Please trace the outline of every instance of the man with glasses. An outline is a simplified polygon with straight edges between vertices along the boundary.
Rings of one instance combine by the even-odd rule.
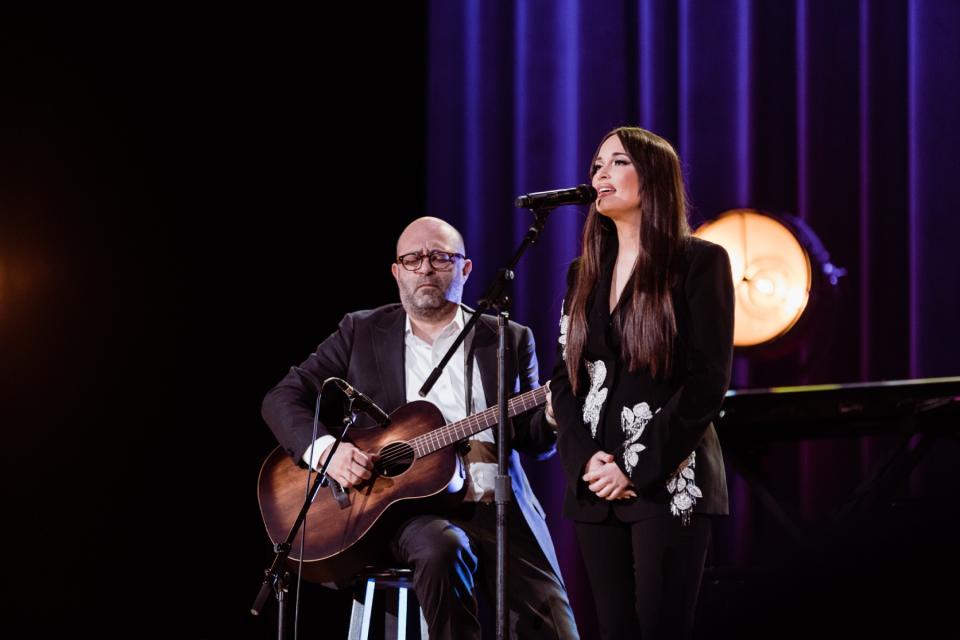
[[[263,416],[283,447],[296,460],[320,469],[335,438],[322,428],[321,438],[311,444],[316,383],[332,376],[344,378],[389,413],[408,402],[420,399],[418,391],[473,312],[460,304],[464,285],[472,269],[459,231],[440,219],[428,217],[415,220],[401,234],[392,268],[401,303],[347,314],[336,331],[299,367],[294,367],[264,399]],[[481,638],[477,609],[477,582],[482,582],[493,603],[496,549],[494,490],[496,449],[491,428],[472,437],[461,452],[467,471],[463,503],[445,513],[424,513],[400,525],[389,547],[394,558],[413,567],[415,588],[426,617],[431,638]],[[510,550],[507,599],[512,637],[577,638],[577,631],[543,513],[514,450],[509,463],[513,494],[509,524]],[[480,411],[497,401],[496,318],[484,316],[460,346],[427,397],[450,423]],[[507,374],[513,394],[540,386],[534,342],[531,330],[510,321],[507,331]],[[514,417],[512,446],[542,459],[553,454],[557,435],[542,409]],[[348,442],[342,442],[328,469],[329,475],[347,489],[371,477],[374,460]]]

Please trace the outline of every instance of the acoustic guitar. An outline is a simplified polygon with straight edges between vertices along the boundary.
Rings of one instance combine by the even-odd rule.
[[[463,486],[464,472],[454,445],[498,423],[498,410],[495,406],[448,425],[438,408],[428,401],[412,401],[391,413],[388,426],[351,430],[347,438],[360,450],[380,456],[370,480],[345,491],[331,479],[330,486],[320,489],[310,508],[303,528],[306,532],[303,551],[303,578],[316,582],[344,584],[366,565],[373,564],[385,552],[387,535],[405,519],[458,500],[456,494]],[[265,527],[274,545],[285,539],[306,497],[308,471],[298,466],[279,446],[268,457],[262,466],[258,481],[258,498]],[[547,387],[541,387],[511,398],[508,402],[508,415],[512,417],[546,403]],[[293,565],[301,554],[299,534],[288,557]]]

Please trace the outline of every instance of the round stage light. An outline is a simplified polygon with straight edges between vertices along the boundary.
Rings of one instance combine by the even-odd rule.
[[[697,237],[719,244],[725,248],[730,258],[735,289],[735,310],[734,343],[736,347],[752,347],[773,342],[786,335],[798,322],[808,307],[816,281],[816,270],[821,271],[833,285],[845,273],[829,263],[829,257],[816,237],[803,221],[791,216],[774,215],[750,209],[735,209],[723,213],[718,218],[699,227],[694,233]]]

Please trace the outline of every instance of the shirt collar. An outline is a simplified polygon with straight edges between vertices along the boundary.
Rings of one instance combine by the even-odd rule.
[[[466,312],[461,305],[449,324],[445,326],[439,335],[439,339],[455,335],[460,332],[465,324],[465,316]],[[414,336],[409,314],[405,314],[405,336]]]

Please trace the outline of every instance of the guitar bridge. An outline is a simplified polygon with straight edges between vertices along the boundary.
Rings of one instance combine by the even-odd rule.
[[[336,481],[331,478],[330,481],[330,487],[331,493],[341,509],[346,509],[350,507],[350,499],[347,490],[344,490]]]

